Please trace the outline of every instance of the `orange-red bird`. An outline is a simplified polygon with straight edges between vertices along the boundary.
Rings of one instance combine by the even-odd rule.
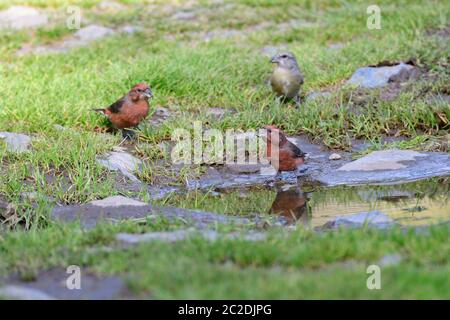
[[[267,149],[266,150],[267,157],[271,164],[279,171],[293,171],[297,169],[299,165],[303,164],[305,160],[305,153],[301,150],[294,144],[288,140],[282,131],[275,126],[271,125],[269,126],[265,126],[266,132]]]
[[[121,130],[124,138],[131,138],[133,131],[125,130],[128,128],[136,128],[141,121],[146,118],[149,112],[149,101],[153,96],[151,89],[146,83],[138,83],[124,96],[108,107],[103,109],[94,109],[94,111],[101,112],[106,115],[114,127]]]

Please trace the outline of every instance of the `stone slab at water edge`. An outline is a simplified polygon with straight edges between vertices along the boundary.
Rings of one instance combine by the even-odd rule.
[[[82,228],[87,229],[93,228],[98,222],[117,222],[123,220],[129,220],[144,219],[150,216],[160,216],[174,220],[179,219],[186,222],[191,222],[195,227],[202,228],[219,223],[225,223],[246,224],[250,223],[249,219],[238,217],[227,216],[208,212],[171,207],[157,206],[152,205],[132,199],[120,196],[114,196],[102,200],[98,200],[82,205],[74,205],[58,207],[53,208],[52,217],[57,220],[65,222],[80,221]]]
[[[433,152],[420,152],[409,150],[384,150],[382,151],[376,151],[355,161],[346,164],[335,170],[325,173],[318,178],[319,182],[332,186],[337,185],[379,184],[383,184],[398,183],[412,181],[434,177],[450,175],[450,155],[445,153]]]
[[[125,298],[129,298],[129,291],[125,282],[121,278],[114,276],[100,276],[91,272],[85,268],[80,269],[81,277],[80,288],[68,289],[67,282],[68,278],[71,274],[67,273],[67,268],[54,268],[52,269],[39,271],[33,281],[24,281],[16,274],[10,276],[4,280],[0,279],[0,296],[7,299],[30,300],[53,300],[57,299],[68,300],[104,300]],[[69,284],[74,284],[69,281]]]

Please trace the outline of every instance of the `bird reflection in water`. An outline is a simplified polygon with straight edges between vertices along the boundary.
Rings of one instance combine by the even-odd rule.
[[[284,217],[289,224],[293,224],[298,223],[306,225],[310,223],[311,217],[307,204],[307,195],[304,193],[298,188],[290,189],[285,191],[279,190],[268,214],[275,214]]]

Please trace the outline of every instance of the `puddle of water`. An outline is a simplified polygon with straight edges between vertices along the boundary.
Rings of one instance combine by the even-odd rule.
[[[450,203],[449,199],[450,187],[448,178],[441,178],[398,185],[382,186],[337,187],[329,188],[319,186],[303,185],[278,186],[273,189],[260,188],[229,190],[220,193],[214,192],[208,194],[202,193],[192,193],[170,199],[170,205],[221,213],[238,215],[268,214],[282,216],[289,223],[300,223],[316,227],[322,225],[338,216],[377,210],[387,215],[400,225],[426,225],[450,220]]]

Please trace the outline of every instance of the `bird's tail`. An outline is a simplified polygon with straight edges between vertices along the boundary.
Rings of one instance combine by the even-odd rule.
[[[97,109],[92,109],[92,111],[97,112],[105,113],[105,109],[103,108],[99,108]]]

